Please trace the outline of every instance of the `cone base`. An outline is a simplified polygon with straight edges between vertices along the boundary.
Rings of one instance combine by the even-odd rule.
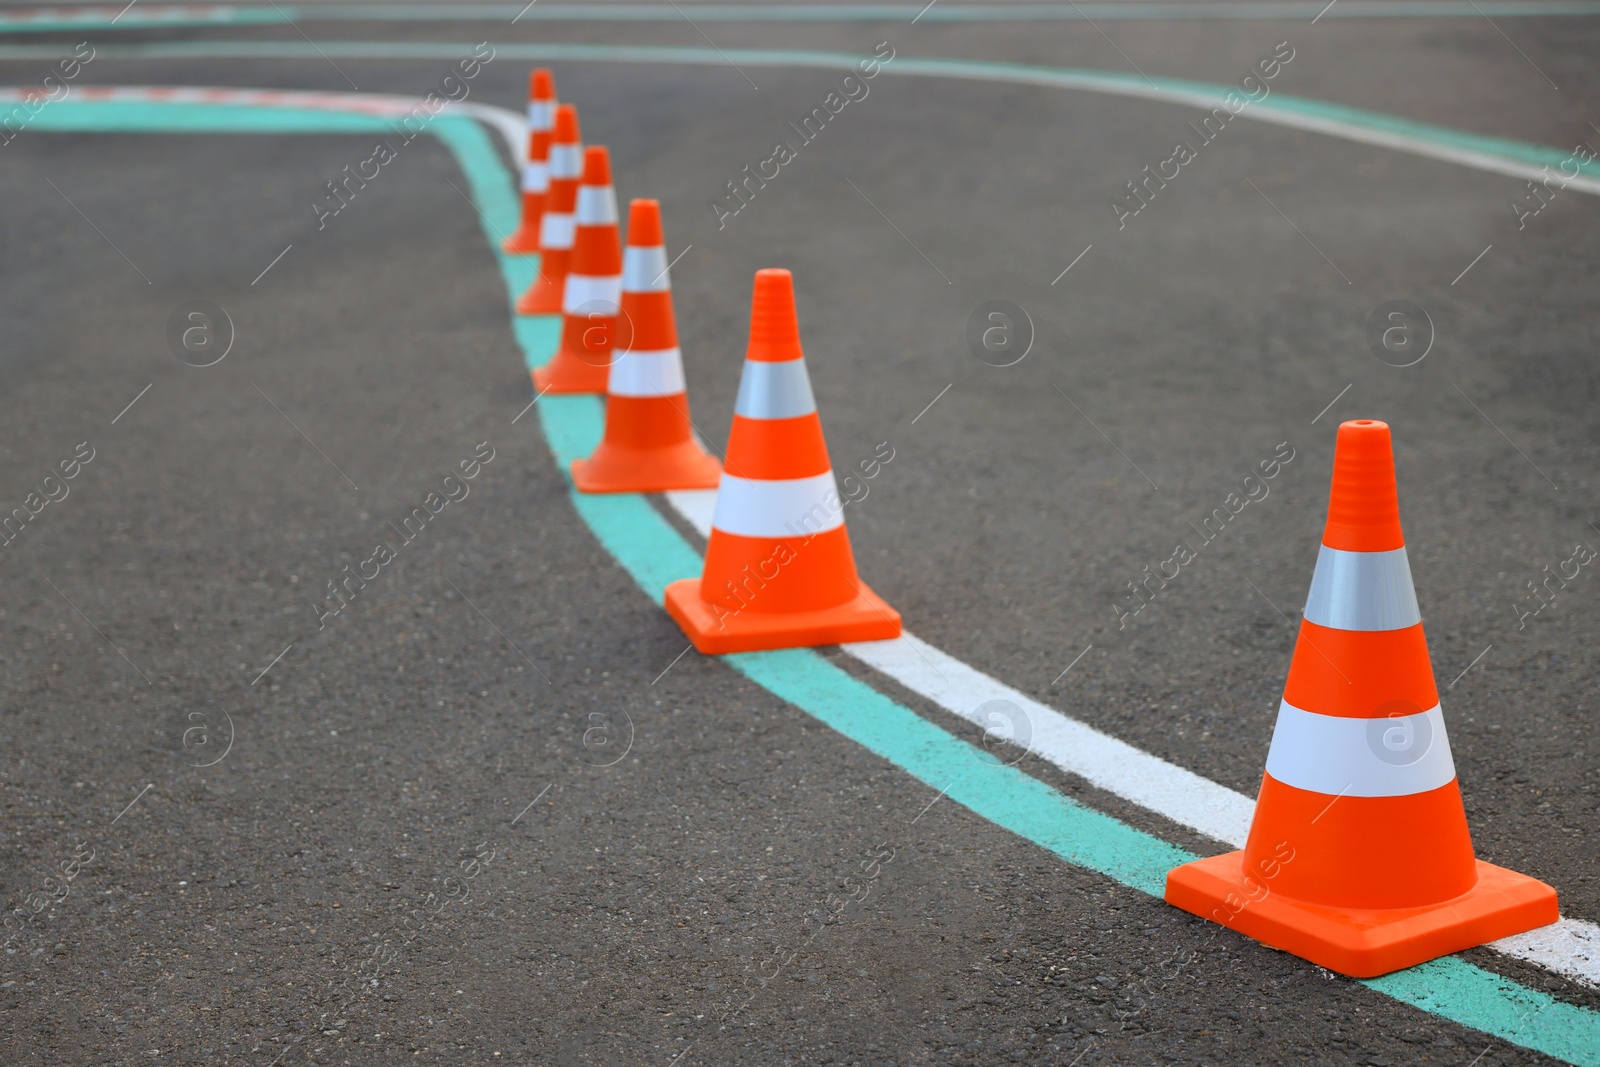
[[[720,620],[714,606],[701,597],[701,579],[697,577],[672,582],[665,591],[665,608],[703,655],[840,644],[846,642],[894,639],[901,635],[901,616],[865,585],[859,584],[857,597],[842,605],[821,610],[783,613],[760,613],[746,610],[735,614],[723,613]]]
[[[515,307],[516,313],[520,315],[562,315],[562,287],[554,284],[546,284],[544,278],[539,278],[517,301]]]
[[[514,254],[525,255],[538,253],[540,247],[539,238],[539,228],[536,223],[531,230],[526,227],[522,228],[502,241],[501,250],[508,254]]]
[[[1271,892],[1271,883],[1257,878],[1247,887],[1242,850],[1185,864],[1168,872],[1164,897],[1168,904],[1218,922],[1217,912],[1232,915],[1223,925],[1272,947],[1292,953],[1335,972],[1358,978],[1374,977],[1558,921],[1556,890],[1536,879],[1478,860],[1478,884],[1465,894],[1436,905],[1401,909],[1347,909],[1305,902]],[[1269,895],[1253,901],[1248,894],[1259,893],[1264,885]],[[1238,911],[1229,900],[1246,902]]]
[[[645,450],[625,447],[603,442],[590,457],[573,461],[571,468],[574,483],[579,490],[588,493],[643,492],[662,492],[685,489],[714,489],[719,485],[722,468],[720,463],[691,439],[676,445]]]
[[[609,366],[594,367],[564,352],[558,352],[555,358],[532,372],[532,380],[536,391],[557,394],[605,394],[609,373]]]

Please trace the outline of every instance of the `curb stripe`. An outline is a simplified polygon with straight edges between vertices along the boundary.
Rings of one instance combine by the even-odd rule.
[[[1153,896],[1161,894],[1166,870],[1195,857],[1080,804],[938,728],[806,649],[723,657],[737,671],[977,813],[1065,858]],[[1584,1067],[1600,1067],[1600,1013],[1569,1004],[1452,956],[1361,984],[1431,1013]],[[429,129],[454,153],[479,208],[482,231],[501,268],[513,331],[530,367],[545,363],[553,354],[560,321],[548,316],[515,321],[514,302],[532,278],[537,264],[498,252],[498,231],[514,226],[520,210],[511,177],[483,130],[469,119],[443,115]],[[597,538],[658,605],[667,582],[700,572],[701,558],[640,494],[588,495],[571,490],[569,499]],[[105,106],[98,126],[76,111],[95,106],[61,101],[35,118],[41,128],[113,131],[194,132],[192,105],[126,104]],[[541,402],[540,421],[560,469],[592,450],[602,437],[603,411],[599,397],[546,396]],[[210,121],[229,119],[230,132],[366,131],[373,125],[345,125],[344,118],[379,125],[365,116],[212,106]],[[58,125],[64,114],[40,123],[52,110],[73,114],[70,124]]]

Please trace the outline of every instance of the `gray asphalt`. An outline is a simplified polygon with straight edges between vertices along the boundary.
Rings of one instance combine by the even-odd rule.
[[[320,233],[307,206],[327,179],[371,152],[364,137],[69,135],[26,129],[5,152],[0,438],[8,510],[87,441],[94,457],[0,554],[1,893],[9,908],[42,891],[62,898],[15,936],[0,974],[0,1027],[7,1063],[1351,1063],[1554,1062],[1386,999],[1053,858],[937,795],[714,661],[690,653],[652,684],[685,643],[577,520],[531,414],[499,279],[448,152],[422,138]],[[807,356],[836,468],[892,442],[896,457],[848,517],[863,576],[931,643],[1105,731],[1243,792],[1255,790],[1315,553],[1338,419],[1376,416],[1393,424],[1409,552],[1479,855],[1555,884],[1566,915],[1600,918],[1594,854],[1597,594],[1587,570],[1521,630],[1528,588],[1596,532],[1595,233],[1600,200],[1567,191],[1517,229],[1517,180],[1260,124],[1234,123],[1120,232],[1106,201],[1183,136],[1190,109],[1084,93],[882,77],[722,230],[706,204],[835,84],[822,72],[687,67],[557,64],[560,95],[579,104],[587,141],[611,145],[620,194],[663,200],[679,320],[697,424],[720,449],[734,398],[750,272],[766,265],[795,270]],[[998,58],[1230,82],[1285,39],[1297,50],[1273,89],[1544,145],[1599,144],[1593,20],[1488,22],[1161,23],[1090,26],[714,26],[716,44]],[[84,83],[199,84],[425,93],[447,71],[426,61],[148,61],[96,59]],[[1125,630],[1116,624],[1125,589],[1285,441],[1295,452],[1272,489]],[[357,600],[320,630],[311,603],[486,441],[495,458]],[[963,340],[969,313],[991,298],[1023,306],[1038,336],[1015,367],[985,366]],[[226,308],[237,340],[218,365],[187,367],[168,351],[168,317],[194,298]],[[1388,366],[1367,340],[1371,312],[1399,298],[1424,307],[1437,335],[1420,364]],[[1029,758],[1021,767],[1095,806],[1197,852],[1220,847]],[[704,44],[687,26],[538,26],[496,39]],[[320,37],[479,41],[483,27],[318,25]],[[1469,960],[1592,1008],[1596,993],[1480,950]],[[527,66],[495,60],[473,98],[518,108]],[[871,894],[820,930],[810,918],[826,895],[852,892],[875,857]],[[977,730],[841,660],[939,725],[976,740]],[[281,29],[184,32],[184,38],[295,37]],[[5,62],[6,84],[30,84],[45,64]]]

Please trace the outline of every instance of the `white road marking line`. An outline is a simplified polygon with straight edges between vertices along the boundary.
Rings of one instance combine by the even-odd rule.
[[[955,715],[979,725],[987,724],[979,709],[990,700],[1005,700],[1020,708],[1032,726],[1031,751],[1090,783],[1215,839],[1241,847],[1248,835],[1254,801],[1070,718],[906,633],[896,640],[845,644],[842,650]]]

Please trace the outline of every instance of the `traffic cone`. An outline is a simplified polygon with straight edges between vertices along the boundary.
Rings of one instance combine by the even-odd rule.
[[[539,272],[534,282],[517,302],[516,312],[523,315],[561,313],[565,278],[573,244],[573,217],[585,158],[576,110],[572,104],[558,104],[556,110],[548,162],[549,184],[540,221]]]
[[[895,638],[901,634],[901,617],[858,579],[839,497],[801,350],[790,272],[768,269],[755,274],[750,335],[702,576],[673,582],[665,590],[665,607],[702,653],[715,654]]]
[[[1245,849],[1179,866],[1166,876],[1167,902],[1338,972],[1358,977],[1375,976],[1557,921],[1557,893],[1543,882],[1475,859],[1405,551],[1400,523],[1389,428],[1384,422],[1357,419],[1339,427],[1328,517]]]
[[[557,103],[552,73],[544,67],[531,72],[527,110],[528,144],[521,185],[522,212],[520,228],[502,242],[502,250],[511,254],[530,254],[539,252],[540,224],[549,182],[548,160]]]
[[[562,339],[554,358],[533,373],[534,384],[541,392],[566,393],[605,393],[610,365],[613,360],[620,298],[622,261],[617,212],[607,148],[592,145],[585,150],[582,180],[577,197],[570,264],[564,280]]]
[[[628,324],[628,348],[617,355],[609,370],[604,438],[591,457],[572,462],[574,484],[584,492],[656,492],[717,487],[722,466],[700,446],[693,434],[675,323],[659,204],[657,200],[637,199],[630,204],[630,219],[622,272],[621,321]]]

